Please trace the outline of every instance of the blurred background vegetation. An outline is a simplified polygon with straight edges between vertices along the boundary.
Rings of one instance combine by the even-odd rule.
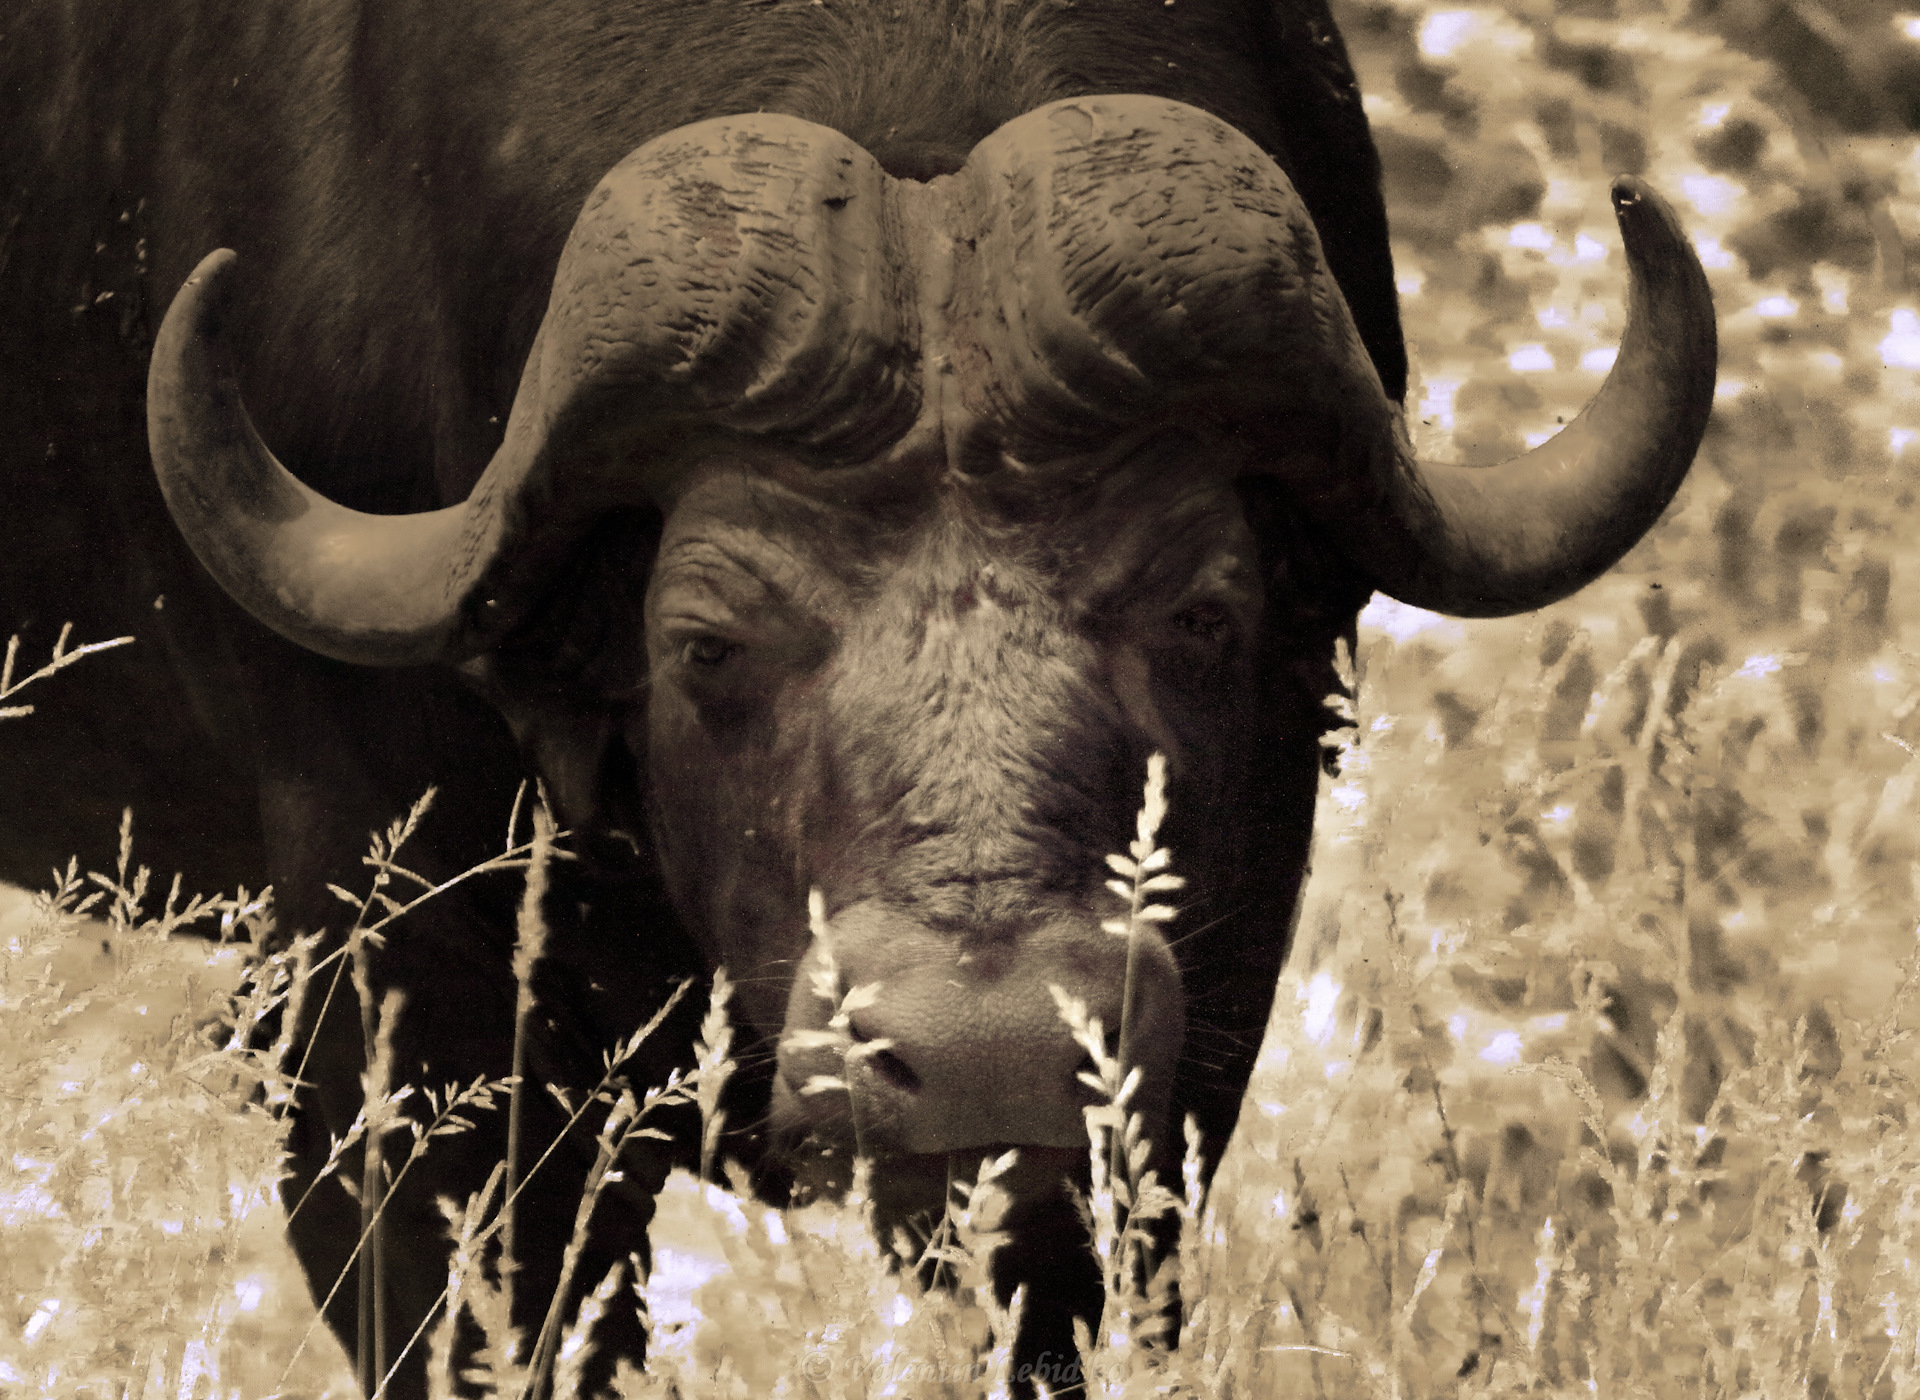
[[[1920,16],[1875,3],[1525,1],[1501,7],[1336,3],[1383,155],[1404,316],[1417,367],[1408,407],[1427,456],[1489,462],[1540,440],[1579,409],[1610,362],[1624,314],[1621,259],[1605,193],[1614,173],[1641,174],[1675,202],[1710,273],[1722,332],[1716,413],[1697,466],[1663,524],[1608,577],[1543,615],[1459,624],[1376,602],[1361,633],[1357,727],[1323,796],[1315,870],[1250,1113],[1214,1205],[1240,1238],[1277,1219],[1281,1254],[1234,1248],[1220,1275],[1268,1300],[1272,1339],[1343,1353],[1296,1352],[1274,1381],[1337,1393],[1914,1394],[1916,1156],[1903,977],[1915,944],[1919,617],[1908,603],[1920,442]]]

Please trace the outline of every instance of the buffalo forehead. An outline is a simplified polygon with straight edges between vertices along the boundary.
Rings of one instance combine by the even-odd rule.
[[[694,475],[667,515],[653,586],[655,599],[697,589],[715,606],[801,606],[832,612],[885,586],[904,565],[931,584],[936,572],[958,586],[957,568],[1010,564],[1084,610],[1107,612],[1142,599],[1173,606],[1185,592],[1258,591],[1252,571],[1257,549],[1231,478],[1223,473],[1168,470],[1160,463],[1100,474],[1078,490],[1062,491],[1057,479],[1022,492],[1019,483],[974,484],[926,471],[917,490],[905,491],[898,477],[887,483],[886,500],[876,508],[861,483],[832,470],[768,471],[762,463],[709,465]],[[928,553],[935,535],[965,542]]]

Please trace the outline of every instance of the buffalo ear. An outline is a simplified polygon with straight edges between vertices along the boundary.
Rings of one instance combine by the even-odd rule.
[[[1262,750],[1276,758],[1306,751],[1306,735],[1319,736],[1342,723],[1325,702],[1344,689],[1334,666],[1335,646],[1344,639],[1351,653],[1356,643],[1357,615],[1372,595],[1372,586],[1300,511],[1283,485],[1269,477],[1246,477],[1237,484],[1249,526],[1259,544],[1265,607],[1263,652],[1258,660],[1263,713],[1276,732]],[[1283,786],[1291,778],[1276,772],[1269,780]],[[1319,761],[1329,761],[1334,750],[1318,749]]]
[[[610,824],[603,781],[624,753],[617,727],[605,713],[553,706],[540,713],[517,734],[523,750],[538,775],[558,823],[570,830],[597,829]]]
[[[546,594],[518,627],[492,650],[459,667],[464,678],[504,718],[533,774],[541,780],[560,824],[572,830],[619,829],[636,836],[644,831],[638,759],[629,751],[628,735],[644,732],[647,689],[645,599],[662,527],[661,512],[650,507],[609,511],[581,543]]]

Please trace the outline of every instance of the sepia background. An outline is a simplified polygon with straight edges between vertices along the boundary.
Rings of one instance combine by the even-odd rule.
[[[1911,600],[1920,455],[1920,13],[1858,0],[1528,0],[1503,6],[1337,4],[1381,150],[1414,383],[1407,406],[1425,456],[1489,463],[1546,438],[1598,388],[1623,325],[1625,276],[1607,194],[1614,173],[1640,173],[1674,201],[1709,271],[1722,334],[1715,416],[1697,465],[1663,524],[1612,573],[1556,609],[1510,621],[1457,623],[1376,599],[1363,618],[1336,775],[1323,784],[1312,882],[1243,1127],[1195,1234],[1189,1330],[1177,1361],[1131,1356],[1108,1375],[1111,1394],[1920,1396],[1920,1157],[1906,988],[1920,913],[1920,611]],[[0,939],[0,1388],[24,1394],[347,1394],[346,1371],[322,1328],[291,1373],[285,1365],[312,1316],[265,1191],[269,1139],[209,1088],[192,1021],[228,974],[188,947],[40,922],[17,900]],[[872,1316],[918,1315],[845,1220],[820,1223],[837,1271],[825,1288],[782,1228],[720,1189],[677,1182],[656,1231],[661,1362],[685,1395],[985,1394],[930,1371],[818,1367],[819,1358],[873,1353]],[[0,726],[0,742],[31,742],[31,717]],[[84,662],[35,698],[87,681]]]
[[[1427,455],[1488,462],[1545,437],[1592,393],[1621,329],[1620,256],[1605,197],[1610,174],[1641,173],[1676,203],[1709,272],[1722,338],[1715,418],[1694,471],[1660,527],[1610,575],[1554,610],[1499,623],[1450,623],[1375,600],[1359,647],[1357,731],[1322,799],[1314,875],[1230,1187],[1215,1188],[1223,1217],[1285,1219],[1291,1247],[1264,1261],[1283,1334],[1371,1357],[1372,1366],[1301,1352],[1297,1382],[1338,1392],[1561,1388],[1644,1394],[1912,1394],[1920,1208],[1901,988],[1915,945],[1919,620],[1910,601],[1915,474],[1920,470],[1920,16],[1880,5],[1739,0],[1659,7],[1594,1],[1486,8],[1339,6],[1382,152],[1405,322],[1417,365],[1410,412]],[[1386,1317],[1398,1329],[1355,1346],[1346,1319]]]

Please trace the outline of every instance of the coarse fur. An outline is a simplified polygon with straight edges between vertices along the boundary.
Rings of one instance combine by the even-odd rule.
[[[770,1039],[794,1019],[787,992],[806,946],[800,875],[848,912],[850,972],[912,981],[897,952],[915,939],[974,938],[1016,949],[1090,917],[1104,853],[1124,845],[1147,753],[1172,752],[1178,775],[1169,839],[1193,885],[1160,982],[1181,996],[1156,1011],[1171,1035],[1161,1128],[1194,1113],[1211,1163],[1225,1146],[1264,1026],[1304,863],[1333,641],[1348,632],[1366,586],[1299,524],[1277,487],[1235,478],[1232,435],[1159,435],[1117,445],[1079,488],[1023,496],[922,464],[873,497],[761,479],[734,458],[698,475],[671,509],[609,515],[535,614],[467,672],[356,669],[307,654],[253,623],[204,575],[171,525],[148,467],[143,398],[151,326],[205,251],[239,250],[241,383],[264,437],[294,472],[346,505],[395,513],[461,500],[495,451],[568,228],[601,175],[649,137],[716,115],[781,111],[842,130],[904,180],[946,175],[1003,123],[1048,100],[1088,91],[1161,94],[1213,112],[1270,151],[1301,191],[1388,395],[1406,381],[1374,154],[1338,37],[1320,3],[961,0],[446,4],[181,0],[114,12],[82,0],[23,0],[0,29],[0,604],[32,653],[71,620],[79,638],[138,637],[56,692],[0,755],[0,874],[29,881],[73,851],[104,867],[122,804],[134,806],[140,858],[206,883],[274,882],[284,929],[341,926],[327,880],[350,882],[367,837],[434,784],[442,796],[411,854],[422,874],[443,879],[493,853],[519,779],[540,774],[588,857],[560,873],[532,1072],[577,1086],[678,977],[726,961],[742,975],[746,1019],[766,1040],[732,1107],[742,1156],[835,1129],[779,1100]],[[398,1074],[429,1086],[508,1069],[512,889],[475,881],[398,930],[378,965],[382,983],[407,990]],[[388,1213],[394,1330],[404,1337],[444,1281],[435,1194],[465,1195],[500,1151],[486,1125],[435,1153]],[[358,1106],[359,1024],[345,1001],[320,1027],[287,1195],[297,1197]],[[522,1207],[522,1308],[543,1307],[587,1161],[568,1148]],[[757,618],[758,644],[703,673],[661,611],[695,574],[694,594]],[[329,1182],[294,1222],[296,1244],[319,1291],[344,1263],[359,1211]],[[602,1209],[582,1285],[643,1241],[663,1149]],[[937,1039],[943,993],[919,987],[887,1037]],[[702,569],[689,542],[704,520],[735,535]],[[615,1350],[638,1348],[637,1323],[617,1311],[603,1332]],[[741,842],[787,801],[785,838]],[[328,1318],[352,1346],[352,1282]],[[680,1051],[662,1047],[635,1076],[661,1075]],[[1226,539],[1236,577],[1208,585]],[[1032,1279],[1052,1266],[1023,1256],[1008,1267]],[[421,1384],[416,1355],[395,1394]]]

